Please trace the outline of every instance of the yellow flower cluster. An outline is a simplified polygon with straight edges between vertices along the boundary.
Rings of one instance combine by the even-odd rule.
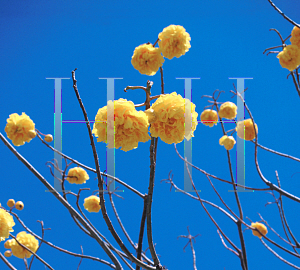
[[[21,116],[16,113],[11,114],[7,120],[7,124],[5,128],[5,132],[6,132],[8,138],[12,140],[12,142],[15,146],[19,146],[24,145],[25,142],[30,142],[32,138],[34,138],[36,135],[34,122],[30,119],[30,117],[23,112]]]
[[[87,182],[85,181],[89,179],[89,175],[87,173],[83,168],[79,167],[74,167],[76,168],[71,168],[68,173],[66,181],[67,180],[69,183],[74,184],[82,184]]]
[[[101,208],[100,203],[100,198],[94,195],[91,196],[84,199],[84,208],[89,212],[94,212],[98,213]]]
[[[299,28],[295,26],[294,27],[291,33],[292,38],[291,36],[290,40],[292,45],[295,45],[299,47],[300,49],[300,28]]]
[[[299,64],[300,66],[300,50],[298,46],[294,45],[287,45],[277,56],[281,65],[283,68],[287,68],[290,71],[292,71],[298,67]]]
[[[224,146],[226,150],[231,150],[234,146],[236,142],[233,136],[229,136],[225,135],[224,136],[220,138],[219,143],[222,147],[222,145]]]
[[[257,230],[252,230],[253,235],[258,236],[260,238],[262,238],[262,234],[263,235],[265,236],[268,232],[267,228],[264,224],[257,222],[255,223],[251,223],[251,227],[253,227],[259,230],[259,232],[255,231]],[[260,231],[261,233],[261,234],[259,233]]]
[[[5,239],[9,237],[9,233],[14,231],[12,228],[15,224],[12,216],[5,210],[1,208],[0,209],[0,242],[5,240]]]
[[[158,44],[162,51],[163,56],[169,59],[176,57],[178,58],[186,53],[189,49],[191,47],[190,42],[191,39],[189,33],[186,32],[185,28],[179,25],[171,25],[165,28],[164,27],[163,32],[161,32],[158,36],[159,40]]]
[[[185,133],[185,108],[186,100],[180,95],[174,92],[170,94],[165,94],[160,96],[151,107],[151,111],[147,111],[147,115],[150,115],[151,121],[150,133],[154,137],[160,137],[163,142],[170,144],[175,143],[179,143],[183,141],[184,137],[188,140],[192,137],[197,125],[197,118],[198,114],[195,110],[195,104],[191,103],[191,129]],[[155,116],[153,119],[153,115]]]
[[[137,148],[139,142],[145,142],[149,140],[148,129],[149,123],[146,114],[142,111],[136,111],[133,101],[128,101],[125,99],[120,98],[119,100],[115,100],[114,103],[112,101],[108,101],[109,108],[114,108],[114,121],[113,118],[109,126],[110,130],[107,131],[107,105],[99,109],[95,119],[93,130],[98,142],[107,142],[107,132],[109,137],[107,148],[114,148],[114,146],[117,150],[120,146],[124,152]],[[115,141],[113,136],[115,135]],[[115,146],[114,144],[110,142],[114,142]]]
[[[246,119],[246,120],[237,122],[237,126],[236,129],[238,137],[242,139],[249,140],[253,140],[255,137],[255,132],[252,120],[250,119]],[[256,124],[255,125],[256,133],[258,133],[258,128]]]
[[[159,33],[158,37],[160,42],[158,42],[159,48],[155,48],[152,44],[143,44],[135,48],[132,58],[131,62],[134,68],[138,70],[141,74],[150,75],[150,76],[155,75],[159,68],[163,65],[164,61],[163,56],[169,59],[176,57],[178,58],[186,53],[189,49],[191,47],[190,42],[191,39],[190,36],[182,26],[178,25],[171,25],[163,29],[163,32]],[[161,52],[163,55],[162,57]]]
[[[218,114],[220,118],[233,119],[236,117],[237,113],[237,107],[234,103],[230,102],[226,102],[221,105],[221,106]]]
[[[217,125],[218,119],[218,115],[216,111],[208,109],[207,109],[202,112],[200,117],[201,121],[204,125],[206,125],[210,127],[213,127],[213,125]]]
[[[32,235],[28,234],[24,231],[21,231],[23,232],[18,233],[16,238],[21,244],[25,246],[30,250],[35,253],[37,251],[39,244],[38,240]],[[7,241],[4,246],[11,249],[13,255],[17,257],[22,259],[26,257],[27,258],[31,258],[32,254],[20,245],[19,245],[15,239],[13,239]]]
[[[150,75],[155,75],[159,68],[163,65],[164,59],[162,55],[161,54],[161,49],[153,47],[151,44],[143,44],[135,48],[132,58],[131,62],[134,68],[138,70],[141,74]]]

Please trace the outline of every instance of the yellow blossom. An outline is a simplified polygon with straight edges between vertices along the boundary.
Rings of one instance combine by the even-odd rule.
[[[257,222],[255,223],[251,223],[251,227],[253,227],[257,229],[261,232],[261,234],[257,231],[256,230],[252,230],[253,235],[258,236],[260,238],[262,238],[262,234],[263,235],[265,236],[268,232],[267,228],[264,224]]]
[[[202,112],[200,117],[201,121],[204,125],[206,125],[210,127],[213,127],[213,125],[217,125],[218,119],[218,115],[216,111],[209,109],[207,109]]]
[[[219,143],[219,144],[224,146],[226,149],[227,150],[231,150],[234,146],[236,142],[233,136],[229,136],[225,135],[224,136],[220,138]]]
[[[164,27],[163,32],[161,32],[158,36],[159,40],[158,44],[159,46],[162,50],[163,56],[169,59],[176,57],[178,58],[186,53],[189,49],[191,47],[190,42],[191,39],[189,33],[186,32],[185,28],[179,25],[171,25],[165,28]]]
[[[218,113],[220,118],[233,119],[236,117],[237,113],[237,107],[234,103],[230,102],[226,102],[222,104],[220,108],[219,113]]]
[[[34,123],[30,118],[30,117],[23,112],[21,116],[16,113],[11,114],[7,120],[7,124],[5,128],[5,132],[6,132],[8,138],[12,140],[12,142],[15,146],[19,146],[24,145],[25,142],[30,142],[32,138],[32,132],[35,128],[35,124]]]
[[[164,61],[164,59],[162,55],[161,54],[161,49],[153,47],[151,44],[143,44],[135,48],[132,58],[131,62],[134,68],[140,72],[141,74],[150,75],[155,75],[159,68],[163,65]]]
[[[87,182],[85,181],[89,179],[89,175],[87,173],[83,168],[79,167],[74,167],[76,168],[71,168],[68,173],[66,181],[67,180],[69,183],[74,184],[82,184]]]
[[[0,209],[0,242],[5,240],[5,239],[9,237],[9,233],[14,231],[12,228],[15,224],[12,216],[5,210],[1,208]]]
[[[18,233],[16,238],[21,244],[25,246],[30,250],[35,253],[37,251],[39,244],[38,240],[32,235],[31,234],[27,234],[25,231],[21,231],[23,232]],[[15,239],[12,240],[13,243],[11,247],[11,250],[14,256],[15,256],[22,259],[26,257],[26,258],[30,258],[32,255],[32,254],[20,245],[17,243]]]
[[[238,137],[242,139],[249,140],[253,140],[255,137],[255,131],[253,125],[253,123],[251,119],[245,119],[247,120],[237,122],[237,126],[236,129]],[[256,124],[255,125],[256,133],[258,133],[258,128]]]
[[[197,124],[197,118],[198,114],[195,110],[195,105],[190,101],[191,107],[191,128],[186,131],[185,128],[185,105],[187,100],[180,95],[174,92],[170,94],[165,94],[160,96],[151,107],[154,112],[155,117],[153,122],[151,123],[150,132],[153,137],[160,137],[163,142],[170,144],[175,143],[179,143],[183,141],[184,137],[188,140],[192,137],[194,137],[193,132],[195,131]]]
[[[292,45],[294,45],[298,46],[299,50],[300,48],[300,28],[299,28],[295,26],[294,27],[291,34],[292,37],[290,39]]]
[[[98,213],[101,208],[100,203],[100,198],[94,195],[91,196],[84,199],[84,208],[89,212],[94,212]]]
[[[114,148],[114,146],[117,150],[120,146],[124,152],[137,148],[139,142],[147,142],[150,138],[148,131],[149,123],[146,114],[142,111],[137,111],[134,106],[134,103],[125,99],[119,98],[121,99],[113,101],[108,101],[109,108],[114,108],[114,119],[109,117],[110,121],[109,126],[109,132],[107,132],[107,109],[107,105],[99,109],[95,119],[95,122],[93,128],[93,132],[97,138],[97,142],[108,142],[107,148]],[[108,133],[109,138],[107,138],[107,133]]]
[[[287,45],[277,56],[277,58],[279,58],[280,65],[284,68],[286,68],[290,71],[292,71],[297,68],[300,63],[300,50],[298,46],[294,45]]]

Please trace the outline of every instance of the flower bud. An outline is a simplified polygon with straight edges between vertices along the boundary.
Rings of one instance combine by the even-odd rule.
[[[32,139],[36,137],[36,133],[35,130],[29,130],[27,134],[28,136],[28,137],[32,138]]]
[[[53,141],[53,138],[51,134],[49,134],[45,136],[44,139],[45,141],[49,143]]]
[[[150,124],[156,120],[156,118],[154,110],[152,108],[148,108],[150,109],[145,110],[145,114],[147,115],[149,124]]]
[[[12,252],[8,250],[4,252],[4,256],[7,257],[11,257],[12,256]]]
[[[9,199],[7,202],[7,206],[11,208],[15,205],[15,203],[14,199]]]
[[[22,209],[23,211],[24,206],[23,202],[19,201],[15,204],[16,209],[21,211]]]

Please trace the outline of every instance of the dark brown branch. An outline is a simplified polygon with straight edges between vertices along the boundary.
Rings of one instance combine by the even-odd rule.
[[[103,186],[104,182],[101,176],[101,172],[99,163],[98,159],[98,155],[96,149],[93,137],[92,132],[87,114],[81,99],[79,95],[79,92],[77,86],[77,81],[75,78],[75,73],[76,69],[72,71],[72,73],[73,87],[81,108],[86,122],[87,127],[92,148],[95,163],[98,181],[99,194],[101,207],[101,211],[108,228],[110,231],[112,235],[124,253],[128,256],[131,261],[141,266],[146,269],[152,270],[156,269],[138,260],[131,254],[118,235],[113,226],[109,217],[108,216],[105,203]],[[121,266],[118,261],[117,266],[117,270],[121,270]]]
[[[147,200],[147,233],[148,243],[151,255],[154,262],[154,266],[156,267],[160,267],[160,262],[156,253],[153,242],[152,233],[152,220],[151,215],[153,191],[154,190],[155,170],[156,165],[155,154],[155,140],[157,143],[157,138],[151,137],[150,154],[150,175]]]
[[[260,240],[265,247],[276,256],[276,257],[284,262],[289,265],[295,268],[296,269],[300,269],[300,267],[297,266],[291,263],[284,259],[280,256],[266,244],[263,240],[264,239],[260,239]]]
[[[147,205],[148,197],[145,193],[144,204],[143,211],[141,221],[140,227],[139,238],[137,248],[137,259],[141,260],[142,252],[142,245],[144,233],[146,217],[147,217]],[[136,266],[136,270],[140,270],[140,266]]]
[[[296,23],[284,14],[271,0],[268,0],[269,2],[279,14],[283,16],[284,18],[295,26],[298,26],[296,27],[300,28],[300,25]]]
[[[17,270],[6,258],[0,251],[0,257],[7,266],[12,270]]]
[[[29,252],[34,256],[46,266],[50,269],[53,270],[55,270],[52,267],[39,256],[24,245],[19,242],[15,236],[14,236],[10,233],[9,235],[22,247]]]

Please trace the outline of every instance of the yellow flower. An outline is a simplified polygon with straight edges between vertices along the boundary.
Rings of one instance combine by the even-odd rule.
[[[0,209],[0,242],[5,240],[5,239],[9,237],[9,233],[14,231],[12,228],[15,224],[12,216],[5,210],[1,208]]]
[[[300,63],[300,49],[295,45],[287,45],[277,56],[281,65],[283,68],[287,68],[290,71],[292,71],[297,68]]]
[[[236,117],[237,113],[237,107],[234,103],[230,102],[226,102],[222,104],[220,108],[219,113],[218,113],[220,118],[233,119]]]
[[[114,103],[112,101],[108,101],[109,108],[114,108],[114,121],[113,118],[109,126],[110,129],[108,133],[109,139],[107,141],[107,105],[99,109],[95,119],[95,122],[93,128],[93,132],[97,138],[97,142],[108,142],[107,148],[114,148],[114,146],[117,150],[120,146],[124,152],[137,148],[139,142],[147,142],[150,138],[148,131],[149,123],[146,114],[142,111],[137,111],[134,106],[134,103],[125,99],[120,98],[119,100],[115,100]],[[113,137],[115,133],[115,138]]]
[[[262,238],[262,234],[263,235],[265,236],[268,232],[267,228],[264,224],[257,222],[255,223],[251,223],[251,227],[257,228],[261,233],[261,234],[255,230],[252,230],[253,235],[258,236],[260,238]]]
[[[197,118],[198,114],[195,110],[195,105],[190,101],[191,107],[191,129],[185,133],[185,106],[186,100],[180,95],[175,92],[169,94],[165,94],[160,96],[151,107],[154,112],[155,117],[154,118],[150,128],[150,132],[153,137],[160,137],[163,142],[170,144],[175,143],[179,143],[183,141],[184,137],[188,140],[192,137],[194,137],[193,132],[195,131],[197,124]]]
[[[216,111],[208,109],[207,109],[203,111],[200,117],[201,121],[204,125],[206,125],[210,127],[213,127],[213,125],[217,125],[218,119],[218,115]]]
[[[87,182],[85,181],[89,179],[89,175],[87,173],[83,168],[79,167],[74,167],[76,168],[71,168],[68,173],[66,181],[67,180],[69,183],[74,184],[82,184]]]
[[[292,45],[295,45],[299,47],[300,49],[300,28],[299,28],[295,26],[294,27],[291,34],[292,37],[290,39]]]
[[[6,132],[8,138],[12,140],[12,142],[15,146],[19,146],[24,145],[25,142],[30,142],[32,138],[32,133],[35,129],[35,125],[33,121],[23,112],[21,116],[16,113],[11,114],[7,120],[7,124],[5,128],[5,132]]]
[[[179,25],[171,25],[163,29],[163,33],[162,31],[157,37],[161,40],[157,43],[162,50],[163,56],[169,59],[176,57],[178,58],[186,53],[189,49],[191,47],[190,42],[191,39],[189,33],[186,32],[185,28]]]
[[[18,233],[17,237],[16,237],[19,242],[23,245],[25,246],[33,252],[35,253],[37,251],[39,244],[38,240],[32,235],[31,234],[27,234],[25,231],[21,231],[23,232]],[[11,247],[11,250],[14,256],[15,256],[22,259],[26,257],[26,258],[30,258],[32,255],[31,253],[17,243],[15,239],[12,239],[13,243]]]
[[[255,137],[255,131],[253,125],[253,123],[251,119],[246,119],[248,120],[240,121],[237,124],[237,125],[236,129],[238,137],[242,139],[249,140],[253,140]],[[258,128],[256,124],[255,125],[256,133],[258,133]]]
[[[161,54],[161,49],[153,47],[151,44],[143,44],[135,48],[132,58],[131,62],[134,68],[140,72],[141,74],[150,75],[155,75],[159,68],[163,65],[164,61],[164,59],[162,55]]]
[[[94,212],[98,213],[101,208],[100,203],[100,198],[94,195],[91,196],[84,199],[84,208],[89,212]]]
[[[229,136],[225,135],[224,136],[220,138],[219,143],[219,144],[224,146],[226,149],[227,150],[231,150],[234,146],[236,142],[233,136]]]

